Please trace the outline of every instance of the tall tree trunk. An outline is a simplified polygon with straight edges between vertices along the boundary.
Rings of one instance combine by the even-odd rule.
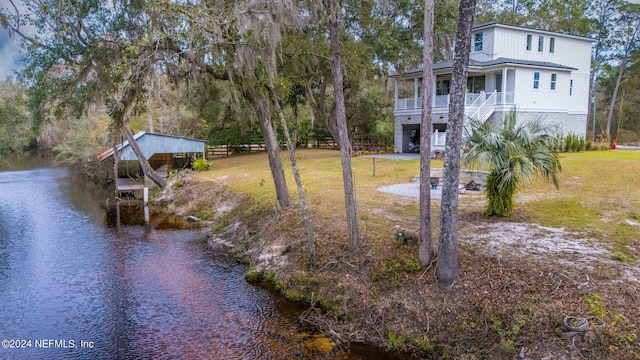
[[[316,267],[316,262],[315,237],[311,221],[311,217],[309,212],[297,162],[295,155],[295,144],[290,136],[286,120],[276,97],[271,88],[268,88],[269,93],[272,102],[280,119],[280,122],[287,142],[287,146],[289,157],[292,167],[297,188],[300,206],[301,207],[303,220],[307,234],[307,244],[310,255],[310,262],[312,267]]]
[[[339,138],[337,124],[334,120],[336,118],[335,114],[336,106],[335,101],[333,104],[330,115],[327,115],[326,110],[326,82],[323,77],[321,80],[320,88],[319,101],[316,101],[315,97],[314,97],[309,84],[308,83],[306,91],[307,95],[307,98],[313,108],[325,125],[329,131],[333,139],[337,142]]]
[[[252,104],[256,112],[267,151],[270,167],[278,201],[280,207],[285,208],[291,201],[291,197],[289,193],[280,156],[280,148],[270,118],[270,113],[265,103],[266,99],[259,98],[255,90],[250,88],[245,88],[242,92],[243,96]]]
[[[625,96],[626,96],[626,92],[623,91],[620,102],[619,107],[619,112],[618,116],[619,118],[618,123],[616,129],[616,133],[614,137],[613,135],[613,139],[617,139],[617,135],[619,131],[620,130],[624,128],[622,126],[623,122],[623,117],[624,113],[623,112]]]
[[[150,179],[159,186],[163,188],[166,186],[166,182],[163,177],[154,170],[151,166],[140,148],[137,143],[132,132],[127,124],[123,123],[121,127],[126,136],[129,143],[137,157],[139,162],[146,177]]]
[[[623,58],[619,68],[619,72],[616,81],[608,112],[606,130],[606,135],[607,139],[611,139],[611,127],[613,116],[614,109],[617,98],[617,96],[622,80],[626,66],[627,58],[626,56]]]
[[[432,253],[431,215],[430,176],[431,144],[431,131],[432,125],[431,112],[432,108],[433,56],[433,36],[434,14],[434,4],[433,0],[425,0],[424,29],[423,65],[422,94],[422,104],[420,152],[421,156],[420,175],[420,234],[419,257],[422,267],[426,267],[431,263]]]
[[[340,149],[344,188],[345,202],[346,211],[349,234],[350,247],[353,251],[358,248],[360,244],[360,240],[353,180],[353,175],[351,165],[352,148],[348,136],[344,95],[344,87],[338,36],[339,29],[338,22],[339,10],[338,6],[334,6],[333,13],[330,18],[330,44],[332,56],[332,70],[334,81],[335,102],[338,137],[338,144]]]
[[[456,38],[455,55],[453,70],[449,110],[444,163],[444,171],[441,208],[441,229],[437,273],[438,283],[445,285],[451,285],[459,276],[459,263],[457,250],[458,192],[462,135],[465,118],[465,97],[471,39],[471,30],[475,8],[476,0],[461,0],[459,7],[459,19]]]

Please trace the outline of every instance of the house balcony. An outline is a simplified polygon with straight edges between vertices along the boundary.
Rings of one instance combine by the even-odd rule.
[[[495,105],[514,105],[514,92],[490,92],[488,93],[482,92],[480,93],[466,93],[465,106],[469,107],[475,104],[484,102],[493,94],[495,94]],[[406,113],[416,114],[421,112],[422,104],[421,97],[414,97],[410,98],[397,98],[395,105],[395,114]],[[433,97],[432,107],[433,113],[440,113],[448,111],[450,95],[438,95]]]
[[[395,112],[396,118],[394,135],[395,139],[394,152],[419,152],[420,135],[421,99],[419,98],[398,99]],[[514,104],[514,94],[494,91],[487,93],[483,92],[466,94],[464,114],[464,125],[467,130],[472,120],[483,122],[491,118],[498,106]],[[450,95],[433,97],[431,140],[431,149],[435,155],[444,151],[446,141],[447,117]]]

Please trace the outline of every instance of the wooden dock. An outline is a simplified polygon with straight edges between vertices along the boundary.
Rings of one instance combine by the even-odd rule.
[[[136,179],[128,178],[117,178],[116,181],[116,191],[119,192],[125,192],[139,190],[143,190],[145,186],[143,182],[136,181]]]

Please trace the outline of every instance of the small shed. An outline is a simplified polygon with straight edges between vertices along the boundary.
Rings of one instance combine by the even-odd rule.
[[[162,172],[166,172],[172,169],[179,169],[188,167],[192,161],[200,157],[204,158],[206,153],[206,140],[195,139],[171,135],[152,133],[142,131],[134,135],[137,144],[153,169]],[[116,169],[116,191],[121,192],[137,190],[146,188],[145,184],[136,182],[132,179],[141,174],[137,156],[127,140],[116,147],[118,158],[118,163],[124,164],[125,173],[123,174],[121,169]],[[98,156],[98,160],[103,161],[114,156],[114,149],[111,148]]]
[[[205,146],[207,141],[203,140],[163,134],[150,133],[142,131],[134,135],[134,138],[138,144],[144,155],[151,163],[151,158],[158,157],[167,159],[170,156],[175,157],[175,155],[184,154],[202,154],[203,158],[205,153]],[[128,140],[117,146],[120,161],[138,160]],[[98,160],[102,161],[112,156],[114,152],[112,148],[98,156]]]

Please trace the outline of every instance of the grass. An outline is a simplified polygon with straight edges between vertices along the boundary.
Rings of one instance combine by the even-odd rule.
[[[597,264],[586,279],[588,287],[581,290],[575,286],[584,282],[584,269],[575,270],[562,264],[529,262],[523,267],[523,259],[488,255],[473,245],[459,244],[461,275],[452,292],[446,292],[436,286],[433,270],[419,270],[416,244],[397,244],[393,225],[415,230],[419,227],[419,200],[376,191],[381,186],[408,182],[419,173],[419,160],[404,161],[375,159],[375,177],[372,158],[355,156],[352,160],[362,244],[358,251],[349,252],[339,151],[305,149],[296,152],[315,231],[319,267],[310,273],[303,244],[304,234],[299,217],[277,211],[256,213],[270,215],[258,221],[257,240],[284,239],[291,249],[287,254],[289,267],[266,274],[249,272],[246,279],[271,282],[289,298],[316,304],[327,316],[304,315],[321,328],[356,341],[382,339],[389,350],[419,349],[434,359],[474,353],[480,358],[512,358],[523,343],[527,350],[539,344],[538,354],[552,354],[551,346],[559,353],[570,346],[554,334],[563,316],[593,313],[584,299],[584,291],[598,291],[606,299],[612,313],[625,315],[629,320],[616,328],[623,334],[633,334],[639,321],[637,295],[607,280],[618,276],[603,264]],[[515,220],[587,234],[587,238],[610,245],[609,258],[625,263],[634,263],[640,246],[640,227],[630,224],[640,222],[640,187],[636,181],[640,173],[640,152],[600,151],[561,154],[560,190],[540,178],[522,186],[516,195]],[[197,179],[214,180],[232,191],[248,195],[250,203],[242,206],[269,210],[275,208],[276,198],[266,154],[257,153],[214,160],[212,170],[192,174]],[[504,219],[485,219],[480,215],[485,204],[484,195],[467,194],[459,199],[460,231],[474,231],[476,223],[504,222]],[[618,337],[611,336],[598,342],[580,342],[593,353],[591,358],[620,358],[620,354],[640,354],[640,347]],[[283,151],[282,158],[291,194],[295,197],[296,191],[287,156]],[[439,224],[439,200],[432,200],[434,240]],[[442,167],[442,161],[432,161],[432,168]]]
[[[560,155],[563,170],[560,176],[560,190],[540,178],[522,186],[516,194],[515,218],[547,226],[585,234],[591,239],[609,244],[615,260],[632,263],[637,259],[636,254],[640,247],[639,227],[629,224],[640,222],[640,152],[622,151],[593,151],[576,153],[564,153]],[[403,249],[392,246],[393,226],[400,225],[404,228],[419,230],[419,209],[417,199],[406,198],[376,191],[381,186],[408,182],[419,173],[419,160],[404,161],[355,157],[352,161],[360,227],[363,243],[388,254],[380,263],[382,269],[383,262],[400,256]],[[314,215],[314,225],[321,243],[323,238],[340,239],[346,244],[347,236],[342,177],[339,152],[334,150],[305,150],[297,150],[297,158],[309,207]],[[235,191],[247,194],[252,200],[252,206],[264,209],[273,208],[276,203],[274,186],[265,152],[213,160],[213,169],[196,175],[222,183]],[[467,196],[460,198],[460,213],[480,214],[486,201],[483,195]],[[295,198],[297,194],[287,155],[284,151],[282,157],[290,192]],[[435,201],[432,207],[434,240],[438,233],[439,202]],[[433,160],[431,168],[442,168],[442,160]],[[322,232],[332,228],[333,233]],[[321,244],[318,252],[323,251]],[[373,172],[375,160],[375,177]]]
[[[640,245],[640,228],[629,225],[628,220],[633,221],[640,206],[640,152],[622,151],[600,151],[562,154],[560,158],[563,168],[560,179],[560,189],[556,190],[541,179],[523,187],[519,193],[516,207],[534,222],[545,226],[556,227],[578,232],[585,232],[598,240],[610,243],[620,252],[624,254],[628,253],[627,246]]]
[[[560,176],[560,190],[540,178],[521,187],[516,195],[515,211],[532,222],[545,226],[561,228],[576,232],[585,232],[598,240],[609,242],[622,248],[640,241],[637,228],[628,224],[627,219],[637,222],[640,215],[640,152],[620,151],[599,151],[595,152],[565,153],[560,155],[563,170]],[[402,226],[417,228],[419,211],[416,200],[399,197],[377,191],[380,186],[409,182],[419,171],[419,160],[400,161],[365,157],[354,157],[352,162],[361,228],[364,237],[376,241],[385,241],[377,234],[390,232],[395,219],[416,219]],[[343,186],[339,152],[332,150],[304,150],[297,150],[297,158],[307,199],[312,213],[331,222],[345,222]],[[268,208],[276,204],[274,187],[265,153],[258,153],[214,160],[214,169],[198,174],[204,177],[215,180],[251,197],[257,206]],[[483,197],[461,197],[460,212],[475,211],[483,206]],[[287,156],[283,151],[282,157],[290,193],[296,198],[296,191]],[[433,160],[432,168],[442,167],[442,160]],[[433,210],[436,217],[439,210],[436,204]],[[372,169],[375,160],[375,177]]]
[[[393,219],[408,218],[416,218],[415,222],[409,225],[417,228],[417,217],[419,213],[417,206],[405,206],[409,204],[418,204],[415,200],[402,198],[377,191],[380,186],[410,182],[419,172],[419,160],[402,161],[382,159],[375,159],[375,177],[373,173],[373,158],[363,157],[354,157],[352,161],[356,194],[362,235],[372,241],[385,241],[388,236],[380,237],[381,234],[391,234],[394,224]],[[339,152],[334,150],[309,150],[303,149],[296,152],[304,189],[310,209],[314,214],[328,222],[344,223],[346,229],[346,215],[344,209],[343,183]],[[213,160],[214,169],[196,175],[217,181],[235,190],[246,194],[263,207],[272,207],[276,202],[275,189],[265,153],[257,153]],[[290,192],[294,198],[298,197],[287,154],[284,151],[281,155]],[[432,161],[432,167],[442,167],[442,160]]]

